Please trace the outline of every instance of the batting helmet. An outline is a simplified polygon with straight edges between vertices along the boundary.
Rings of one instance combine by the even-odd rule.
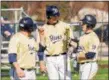
[[[19,27],[21,31],[22,29],[26,31],[31,32],[33,31],[36,25],[35,26],[33,20],[29,17],[26,17],[22,18],[19,22]]]
[[[84,23],[82,24],[87,24],[87,27],[90,28],[94,28],[97,22],[95,17],[91,15],[85,15],[85,16],[81,21]]]
[[[55,6],[47,6],[46,11],[46,15],[48,19],[52,16],[60,16],[60,14],[58,8]]]

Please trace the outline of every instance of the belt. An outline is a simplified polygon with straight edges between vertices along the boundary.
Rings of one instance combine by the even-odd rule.
[[[88,62],[82,62],[84,63],[79,63],[81,64],[90,63]]]
[[[81,64],[90,63],[91,61],[89,62],[85,62],[79,64]],[[95,62],[97,61],[93,61],[91,62]]]
[[[24,68],[20,68],[23,70],[31,71],[32,70],[36,70],[33,68],[26,69]]]
[[[66,52],[63,53],[54,55],[46,55],[46,57],[54,57],[62,55],[66,55]]]

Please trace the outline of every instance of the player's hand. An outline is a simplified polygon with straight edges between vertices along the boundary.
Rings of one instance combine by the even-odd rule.
[[[79,54],[77,58],[79,62],[80,61],[86,60],[86,58],[84,54]]]
[[[46,65],[45,67],[44,61],[40,61],[40,69],[43,74],[43,72],[46,73],[47,72]]]
[[[9,31],[5,31],[4,33],[6,36],[7,37],[11,36],[11,33]]]
[[[21,78],[25,76],[25,74],[23,70],[19,68],[20,69],[16,69],[17,76]]]

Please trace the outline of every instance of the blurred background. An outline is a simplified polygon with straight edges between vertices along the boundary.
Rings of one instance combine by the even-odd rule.
[[[10,67],[8,63],[8,58],[7,60],[8,55],[7,54],[8,44],[11,36],[17,32],[18,32],[19,29],[18,26],[19,19],[23,18],[21,17],[29,16],[35,21],[33,22],[38,24],[38,26],[42,26],[46,21],[46,13],[45,15],[46,6],[51,5],[55,5],[59,8],[60,12],[60,20],[64,21],[65,22],[69,23],[74,33],[75,38],[77,38],[77,39],[82,35],[81,26],[79,23],[79,20],[83,18],[85,14],[91,14],[95,16],[97,20],[97,24],[94,30],[97,34],[101,42],[100,45],[99,54],[99,65],[101,65],[101,63],[100,61],[104,60],[107,61],[108,59],[109,54],[108,53],[108,48],[109,42],[108,44],[109,38],[108,33],[109,29],[109,25],[108,21],[109,17],[109,3],[108,1],[102,2],[104,1],[100,1],[92,2],[94,1],[89,2],[85,1],[86,2],[78,1],[79,2],[71,1],[1,1],[1,10],[0,8],[1,13],[0,17],[1,33],[1,37],[0,39],[2,39],[1,46],[1,68],[4,69],[9,69]],[[36,69],[38,70],[36,71],[39,75],[39,68],[37,64]],[[2,76],[6,75],[2,70]],[[34,31],[33,34],[35,36],[36,36]],[[108,65],[104,65],[107,66],[108,68]],[[38,62],[38,61],[39,60],[35,61]],[[6,80],[5,78],[4,80]],[[37,30],[37,27],[36,28]]]
[[[46,16],[45,11],[47,5],[55,5],[59,8],[61,15],[60,14],[60,19],[64,21],[70,23],[74,23],[72,24],[77,25],[78,21],[82,18],[83,18],[83,16],[87,14],[91,14],[95,16],[96,16],[97,20],[97,24],[95,29],[97,33],[100,36],[98,37],[103,37],[104,34],[106,34],[106,30],[109,28],[107,28],[108,24],[108,8],[109,2],[101,2],[103,1],[99,2],[72,2],[68,1],[62,2],[63,1],[54,2],[56,1],[49,2],[51,1],[46,2],[42,1],[7,1],[9,2],[2,1],[1,4],[1,9],[11,9],[9,10],[1,10],[1,16],[5,17],[6,18],[14,23],[17,23],[21,17],[27,16],[27,15],[31,17],[32,17],[33,20],[39,22],[39,24],[43,24],[46,20]],[[107,36],[104,36],[103,40],[107,39],[105,37]],[[103,32],[103,36],[101,32],[101,30]],[[101,28],[103,25],[103,29]],[[77,28],[76,30],[78,30]]]

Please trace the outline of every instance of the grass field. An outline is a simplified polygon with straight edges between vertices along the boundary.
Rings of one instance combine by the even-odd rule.
[[[93,80],[108,80],[108,61],[102,61],[98,62],[99,64],[99,69],[96,76],[95,76]],[[75,80],[79,80],[78,74],[76,72],[75,74],[73,70],[72,72],[72,79]],[[37,75],[37,80],[48,80],[47,76],[45,76]],[[1,80],[10,80],[9,76],[3,76],[2,78],[1,76]],[[10,70],[1,70],[2,73],[6,72],[8,75],[8,71]]]

